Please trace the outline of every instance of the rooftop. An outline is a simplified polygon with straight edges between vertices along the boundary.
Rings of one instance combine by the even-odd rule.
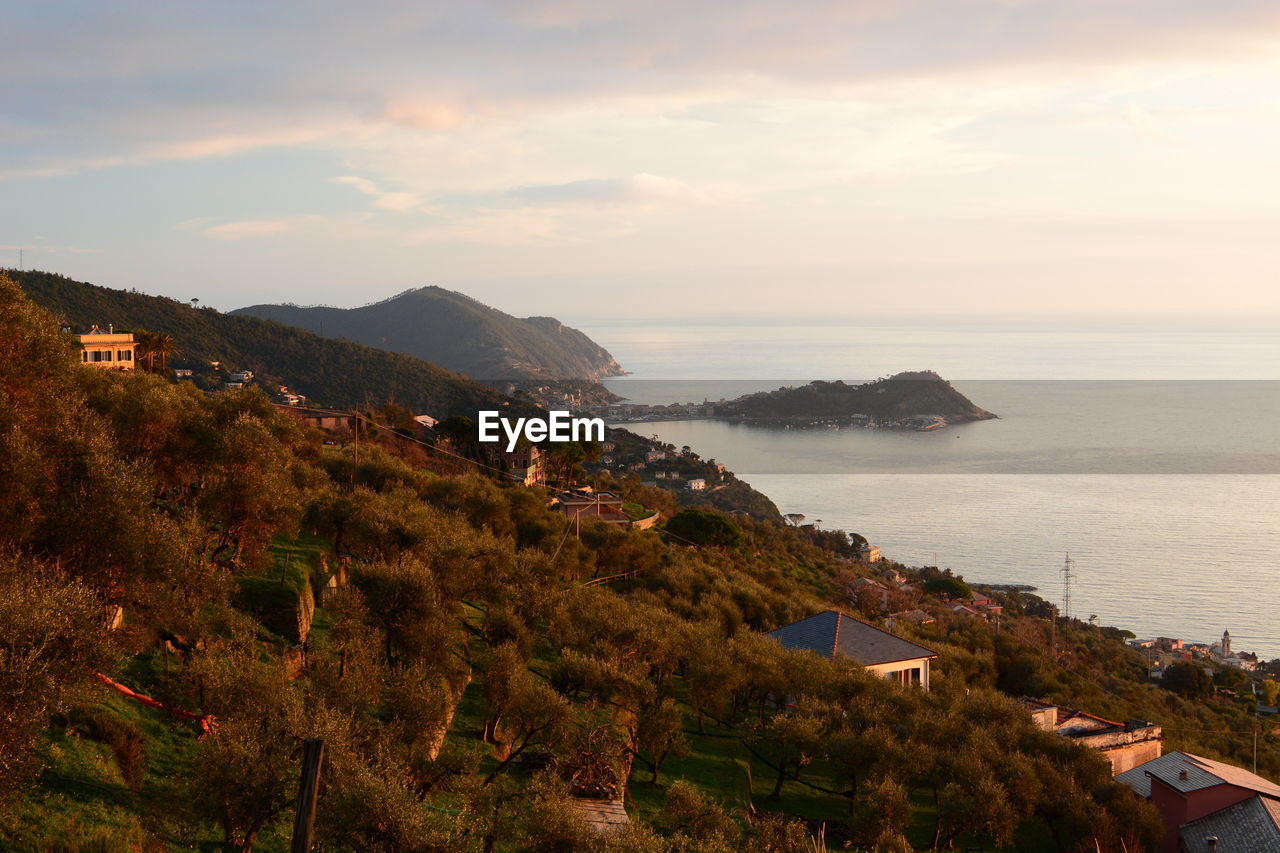
[[[1280,798],[1280,786],[1264,778],[1238,767],[1184,752],[1174,751],[1118,775],[1115,779],[1126,784],[1142,797],[1150,797],[1151,778],[1155,777],[1172,789],[1184,794],[1225,784],[1247,789],[1269,797]]]
[[[1218,838],[1217,850],[1227,853],[1238,851],[1253,853],[1280,853],[1280,801],[1262,796],[1255,796],[1181,826],[1180,835],[1185,849],[1196,851],[1208,849],[1208,838]]]
[[[937,657],[936,653],[875,626],[833,610],[828,610],[769,632],[770,636],[787,648],[813,651],[826,659],[833,659],[840,654],[864,666]]]

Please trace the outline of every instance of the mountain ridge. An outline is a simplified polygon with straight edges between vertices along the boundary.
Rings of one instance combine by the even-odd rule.
[[[288,303],[264,303],[236,309],[229,314],[274,320],[327,337],[342,338],[419,358],[486,382],[535,379],[597,379],[625,372],[610,353],[587,336],[553,317],[539,316],[517,318],[465,294],[431,284],[354,308]]]

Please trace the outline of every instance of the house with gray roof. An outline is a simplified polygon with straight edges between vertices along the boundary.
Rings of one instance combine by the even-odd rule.
[[[1236,766],[1187,753],[1174,751],[1120,774],[1116,778],[1153,803],[1160,812],[1166,828],[1162,853],[1180,853],[1184,851],[1207,851],[1209,837],[1217,837],[1217,853],[1237,853],[1280,850],[1280,785]]]
[[[915,684],[928,691],[929,683],[930,661],[937,657],[936,653],[883,629],[833,610],[829,610],[771,631],[768,635],[786,648],[811,651],[830,660],[846,658],[885,678],[904,684]]]

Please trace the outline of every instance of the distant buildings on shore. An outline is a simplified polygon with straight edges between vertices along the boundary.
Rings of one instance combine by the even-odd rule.
[[[1201,643],[1185,643],[1180,639],[1164,637],[1131,640],[1130,644],[1146,657],[1151,663],[1151,675],[1155,678],[1162,677],[1165,669],[1173,663],[1196,660],[1202,660],[1213,664],[1240,669],[1249,673],[1258,669],[1258,656],[1250,652],[1237,652],[1233,649],[1229,631],[1225,630],[1221,640],[1208,645]]]

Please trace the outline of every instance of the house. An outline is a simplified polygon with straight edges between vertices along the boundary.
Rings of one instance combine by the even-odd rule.
[[[654,449],[646,452],[646,461],[651,463],[665,460],[667,454],[663,451],[658,449]]]
[[[858,549],[858,559],[867,563],[874,563],[878,562],[883,558],[879,547],[868,543]]]
[[[428,429],[433,429],[439,422],[439,420],[427,414],[422,414],[413,416],[413,421],[421,427]]]
[[[1120,774],[1115,779],[1131,787],[1138,795],[1151,801],[1160,812],[1166,831],[1161,851],[1165,853],[1209,850],[1209,838],[1216,836],[1220,853],[1235,851],[1280,851],[1280,785],[1235,766],[1175,750]]]
[[[191,379],[193,376],[193,369],[184,369],[180,368],[173,370],[174,377],[179,380],[184,379]]]
[[[623,527],[630,526],[630,517],[623,511],[623,499],[613,492],[594,492],[589,486],[558,493],[552,500],[565,516],[576,521],[593,518]]]
[[[929,690],[930,661],[937,657],[936,653],[875,626],[833,610],[828,610],[772,631],[767,634],[788,649],[808,650],[828,659],[846,658],[885,678],[905,685],[912,684]]]
[[[74,335],[82,347],[81,363],[108,369],[131,370],[135,368],[135,358],[138,345],[132,333],[115,333],[113,326],[109,325],[107,333],[102,332],[98,326],[94,326],[84,334]]]
[[[848,585],[846,593],[851,600],[857,604],[860,609],[867,610],[877,609],[883,611],[888,611],[890,590],[887,586],[871,578],[860,577],[855,579]]]
[[[544,454],[537,445],[529,445],[525,448],[509,452],[501,449],[488,449],[489,456],[496,462],[505,467],[514,480],[526,486],[544,485],[546,480]]]
[[[992,615],[1002,615],[1002,606],[998,604],[991,598],[979,595],[976,595],[969,600],[968,605],[976,609],[985,614]]]
[[[891,628],[895,622],[899,620],[916,625],[923,625],[936,623],[936,619],[931,615],[925,611],[918,609],[912,609],[891,614],[886,620],[886,625]]]
[[[1160,756],[1162,751],[1162,728],[1147,721],[1116,722],[1070,708],[1054,705],[1023,697],[1018,701],[1030,714],[1037,726],[1046,731],[1052,731],[1100,753],[1111,763],[1113,775],[1120,774]]]
[[[226,380],[227,384],[235,383],[246,384],[254,378],[254,372],[246,370],[227,373]]]
[[[706,484],[705,479],[699,478],[695,478],[689,480],[686,484],[686,489],[693,491],[702,491],[706,489]]]
[[[327,431],[336,430],[351,430],[355,423],[355,414],[349,411],[333,410],[289,405],[275,404],[278,409],[285,412],[306,425]]]

